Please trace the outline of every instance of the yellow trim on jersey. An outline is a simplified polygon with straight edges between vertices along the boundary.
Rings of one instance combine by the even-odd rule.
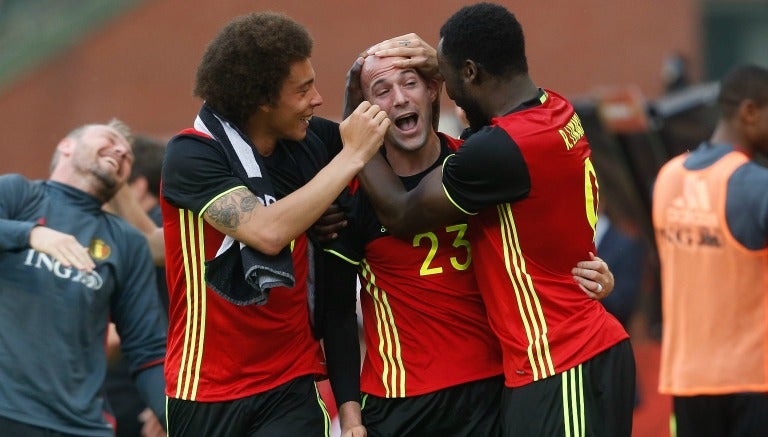
[[[442,188],[446,196],[451,203],[458,209],[463,213],[469,215],[476,215],[479,213],[475,212],[472,212],[468,211],[463,208],[455,201],[454,200],[449,193],[444,184],[443,184]],[[455,155],[456,154],[451,154],[444,159],[442,166],[444,167],[447,160]]]
[[[317,400],[323,414],[324,422],[324,437],[330,437],[331,433],[331,420],[330,415],[327,409],[327,407],[320,393],[316,382],[313,382],[316,394]]]
[[[200,217],[202,217],[204,213],[211,204],[222,197],[232,192],[243,188],[247,189],[247,187],[243,185],[239,185],[239,186],[234,187],[225,191],[214,197],[201,208],[200,213]]]
[[[583,365],[579,365],[571,369],[562,373],[562,391],[563,413],[565,432],[565,437],[582,437],[586,436],[586,422],[584,396]]]
[[[518,238],[515,222],[510,203],[497,205],[506,268],[510,281],[514,289],[518,308],[528,339],[528,357],[533,373],[533,381],[553,376],[555,371],[548,342],[548,328],[538,296],[525,262]]]
[[[363,262],[362,275],[366,279],[365,289],[372,298],[375,310],[379,343],[378,351],[384,366],[382,377],[382,382],[385,388],[385,397],[389,398],[396,397],[405,397],[406,373],[403,362],[398,331],[391,308],[388,302],[387,293],[376,285],[376,278],[365,258]]]
[[[187,400],[196,400],[199,380],[205,332],[206,290],[204,275],[204,259],[205,261],[203,230],[203,219],[189,210],[179,210],[179,217],[182,255],[184,263],[186,298],[186,323],[182,356],[177,382],[176,398]],[[188,240],[194,233],[187,234],[193,229],[197,230],[197,244],[190,244]],[[201,330],[198,334],[198,324]]]
[[[677,437],[677,428],[676,417],[673,411],[670,415],[669,422],[670,437]]]
[[[190,355],[186,367],[186,373],[182,398],[189,400],[194,400],[190,393],[190,386],[192,378],[194,358],[196,353],[196,348],[200,344],[194,341],[197,336],[197,329],[199,298],[199,266],[194,262],[197,258],[197,246],[192,243],[188,249],[189,253],[189,257],[184,259],[185,270],[192,270],[191,274],[192,278],[191,287],[187,287],[187,294],[192,293],[192,308],[187,307],[187,317],[190,318],[191,311],[191,331],[190,336],[191,340],[190,345]],[[187,224],[192,234],[194,216],[191,211],[187,211]],[[188,244],[185,239],[181,244]]]
[[[540,103],[542,104],[546,102],[548,98],[548,95],[546,91],[544,90],[542,90],[542,92],[541,96],[539,96]]]
[[[352,260],[352,259],[332,249],[324,249],[325,252],[328,253],[332,254],[340,258],[344,261],[353,265],[358,266],[360,265],[360,262]]]
[[[207,295],[206,291],[207,287],[205,279],[205,259],[204,224],[204,220],[198,216],[197,222],[198,246],[200,252],[198,256],[200,272],[199,284],[200,288],[200,331],[198,345],[198,351],[192,393],[192,400],[196,399],[200,374],[201,364],[204,351],[206,326]]]
[[[187,311],[186,324],[184,332],[184,339],[181,363],[177,378],[177,385],[175,397],[180,399],[182,390],[182,385],[184,370],[184,364],[187,360],[189,340],[189,334],[191,330],[191,317],[189,317],[189,308],[191,308],[191,297],[189,291],[186,294],[186,305]],[[179,209],[180,236],[182,255],[183,260],[188,259],[188,246],[186,242],[187,239],[185,221],[185,210]],[[184,271],[185,277],[185,290],[190,291],[191,282],[189,269],[185,267]]]

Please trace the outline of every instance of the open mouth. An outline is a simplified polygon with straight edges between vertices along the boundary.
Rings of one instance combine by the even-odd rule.
[[[410,113],[402,116],[395,119],[394,123],[397,128],[402,131],[409,131],[413,129],[417,126],[418,122],[418,115],[414,113]]]
[[[308,125],[311,119],[312,119],[312,115],[306,117],[302,117],[300,120],[304,123]]]

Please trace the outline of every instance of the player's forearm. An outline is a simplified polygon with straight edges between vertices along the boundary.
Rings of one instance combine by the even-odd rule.
[[[360,180],[373,205],[377,215],[382,224],[386,227],[390,234],[399,238],[411,238],[414,233],[426,231],[436,227],[455,222],[464,218],[464,214],[450,202],[441,183],[442,177],[442,172],[440,168],[434,169],[425,176],[414,189],[406,191],[399,179],[389,168],[388,164],[381,157],[377,157],[368,163],[360,175]]]
[[[382,156],[377,153],[365,166],[358,176],[361,184],[372,204],[381,223],[389,230],[397,229],[404,222],[405,214],[407,210],[406,199],[407,193],[400,180]]]
[[[243,217],[242,224],[233,229],[220,229],[237,240],[263,253],[271,255],[277,254],[294,239],[303,233],[315,223],[362,167],[364,163],[353,154],[342,151],[308,183],[289,195],[266,207],[256,207],[253,211],[253,217]],[[206,214],[213,214],[212,210]]]
[[[105,209],[119,216],[138,229],[146,236],[150,236],[158,227],[141,206],[132,192],[130,188],[126,185],[120,189],[110,201],[105,205]]]
[[[27,248],[30,246],[30,235],[31,231],[36,225],[36,223],[4,219],[0,219],[0,235],[3,235],[0,239],[0,250],[17,250]]]
[[[148,243],[153,260],[153,263],[157,266],[165,266],[165,250],[163,228],[161,227],[156,227],[154,231],[151,234],[147,235]]]
[[[158,227],[141,206],[127,185],[118,191],[115,195],[105,206],[106,210],[119,216],[139,230],[147,238],[155,265],[162,266],[165,264],[164,251],[164,241],[161,227]]]
[[[317,285],[317,293],[322,293],[325,301],[324,311],[322,315],[324,328],[323,337],[329,378],[336,402],[339,407],[346,402],[359,400],[360,386],[360,350],[356,309],[356,267],[329,253],[325,252],[321,254],[325,259],[323,263],[325,271],[320,274],[321,281]]]

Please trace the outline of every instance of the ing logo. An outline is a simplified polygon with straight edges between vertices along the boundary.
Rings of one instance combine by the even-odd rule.
[[[87,273],[70,267],[65,267],[56,259],[43,253],[38,252],[33,249],[29,249],[23,265],[37,269],[49,271],[58,278],[69,280],[73,282],[80,283],[89,288],[95,290],[101,289],[105,281],[96,270]],[[103,246],[108,248],[108,246],[104,245]]]
[[[99,239],[95,239],[91,241],[89,249],[89,253],[92,258],[97,261],[102,261],[106,259],[110,256],[111,252],[111,247],[106,244],[103,240]]]

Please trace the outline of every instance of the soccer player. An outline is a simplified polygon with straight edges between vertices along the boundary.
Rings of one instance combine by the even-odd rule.
[[[221,435],[233,436],[328,435],[330,423],[314,382],[325,371],[324,358],[309,324],[308,289],[311,249],[305,233],[377,149],[390,122],[377,106],[364,103],[340,125],[313,116],[316,108],[322,104],[310,58],[313,43],[306,29],[283,14],[253,13],[233,20],[210,43],[198,67],[194,93],[205,101],[192,129],[185,130],[170,141],[163,166],[161,198],[170,299],[168,360],[166,366],[169,434],[176,436]],[[350,408],[359,422],[358,393],[353,389],[341,401],[342,418]],[[344,431],[350,435],[363,436],[362,426],[352,420]]]
[[[108,411],[102,390],[107,364],[106,343],[107,325],[113,321],[122,340],[121,348],[142,398],[163,424],[165,415],[163,369],[166,339],[166,325],[158,295],[150,252],[143,236],[126,222],[102,210],[102,205],[111,199],[129,177],[133,160],[127,127],[115,120],[107,124],[89,124],[76,128],[57,144],[48,181],[29,181],[19,175],[0,176],[0,279],[0,427],[2,435],[40,437],[57,435],[114,437],[114,419]]]
[[[735,68],[723,77],[717,102],[721,115],[712,137],[694,150],[674,158],[661,168],[654,187],[653,218],[661,265],[663,321],[659,391],[672,396],[676,428],[678,437],[735,435],[746,436],[768,435],[768,378],[766,356],[768,345],[767,307],[768,273],[768,170],[755,161],[758,155],[768,155],[768,70],[754,65],[744,65]]]

